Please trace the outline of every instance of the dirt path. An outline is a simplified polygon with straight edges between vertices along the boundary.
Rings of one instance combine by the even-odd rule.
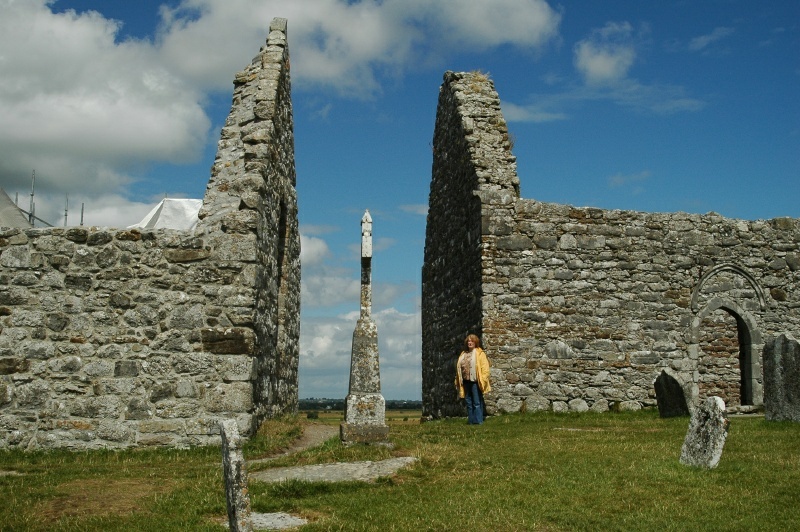
[[[306,449],[315,447],[336,436],[339,434],[339,426],[320,423],[308,423],[304,425],[303,434],[286,449],[273,456],[251,460],[250,463],[261,463],[271,461],[281,457],[287,456]]]

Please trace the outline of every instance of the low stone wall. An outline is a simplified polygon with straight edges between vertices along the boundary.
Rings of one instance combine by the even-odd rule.
[[[718,215],[666,214],[581,208],[520,198],[514,160],[498,97],[491,82],[483,73],[446,73],[441,90],[434,139],[434,157],[423,273],[423,414],[430,417],[463,415],[464,407],[457,400],[453,385],[455,361],[466,333],[480,334],[492,364],[492,393],[486,398],[489,412],[512,412],[521,410],[602,411],[656,406],[654,380],[667,368],[686,384],[693,407],[704,397],[719,396],[732,408],[762,405],[763,397],[762,351],[766,339],[784,330],[798,330],[800,323],[800,220],[785,218],[763,221],[732,220]]]
[[[219,444],[219,420],[234,419],[242,435],[250,435],[263,417],[297,410],[297,373],[299,326],[299,245],[286,20],[275,19],[266,45],[248,68],[236,76],[232,110],[223,133],[197,228],[192,232],[164,229],[146,231],[106,228],[0,229],[0,447],[92,449],[153,445],[180,446]]]

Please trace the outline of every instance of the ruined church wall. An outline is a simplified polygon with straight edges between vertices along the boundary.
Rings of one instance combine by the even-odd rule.
[[[754,404],[760,404],[763,393],[761,358],[765,339],[784,330],[799,330],[800,318],[798,295],[800,223],[796,220],[747,221],[727,219],[718,215],[662,214],[604,210],[520,200],[509,206],[483,205],[488,226],[483,238],[484,252],[483,332],[492,354],[495,393],[490,401],[498,411],[553,409],[562,411],[581,410],[635,409],[657,405],[653,381],[666,368],[693,385],[692,395],[697,399],[713,394],[722,396],[729,406],[740,406],[738,344],[745,339],[735,339],[735,355],[714,347],[728,341],[724,331],[737,328],[735,321],[722,328],[700,317],[714,308],[722,318],[728,315],[725,307],[746,320],[751,333]]]
[[[520,198],[507,131],[491,81],[478,73],[446,74],[441,91],[451,95],[458,105],[439,105],[423,277],[423,413],[428,416],[464,415],[453,391],[454,362],[461,345],[454,338],[472,331],[481,335],[492,364],[492,393],[487,396],[489,412],[546,410],[565,411],[635,409],[656,405],[653,381],[665,368],[689,384],[692,399],[719,394],[730,404],[760,404],[763,397],[762,350],[769,336],[800,328],[800,220],[784,218],[766,221],[731,220],[718,215],[660,214],[573,207]],[[451,302],[458,290],[474,293],[480,305],[479,316],[462,312],[469,302]],[[480,261],[475,264],[471,226],[463,223],[480,212]],[[739,397],[741,374],[748,374],[751,398]],[[739,344],[746,344],[750,359],[745,368],[739,367]],[[444,238],[431,235],[451,225],[460,228]],[[446,323],[452,338],[436,329],[434,323]],[[439,123],[450,124],[447,135],[438,134]],[[473,188],[456,197],[450,189]],[[468,212],[459,211],[458,203],[469,204]],[[480,281],[473,280],[480,267]]]
[[[167,229],[147,230],[83,227],[25,230],[0,228],[0,447],[85,449],[219,444],[219,419],[234,419],[243,434],[250,435],[263,417],[296,410],[299,321],[299,245],[286,20],[274,19],[267,43],[249,66],[235,77],[232,110],[223,130],[197,228],[191,232]]]

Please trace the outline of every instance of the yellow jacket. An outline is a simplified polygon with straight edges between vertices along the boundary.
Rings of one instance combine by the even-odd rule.
[[[488,358],[486,354],[479,346],[476,350],[476,376],[479,388],[481,393],[485,394],[491,391],[490,378],[490,366]],[[456,363],[456,374],[455,385],[461,399],[465,397],[465,392],[460,369],[460,364],[462,359],[468,352],[462,351]]]

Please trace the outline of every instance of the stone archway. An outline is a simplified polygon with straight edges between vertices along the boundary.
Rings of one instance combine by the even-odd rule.
[[[763,404],[763,381],[761,356],[763,349],[761,334],[752,315],[734,302],[724,298],[712,298],[697,313],[691,324],[689,348],[690,358],[695,361],[694,384],[692,396],[695,403],[702,398],[711,395],[721,396],[732,409],[745,409]]]

